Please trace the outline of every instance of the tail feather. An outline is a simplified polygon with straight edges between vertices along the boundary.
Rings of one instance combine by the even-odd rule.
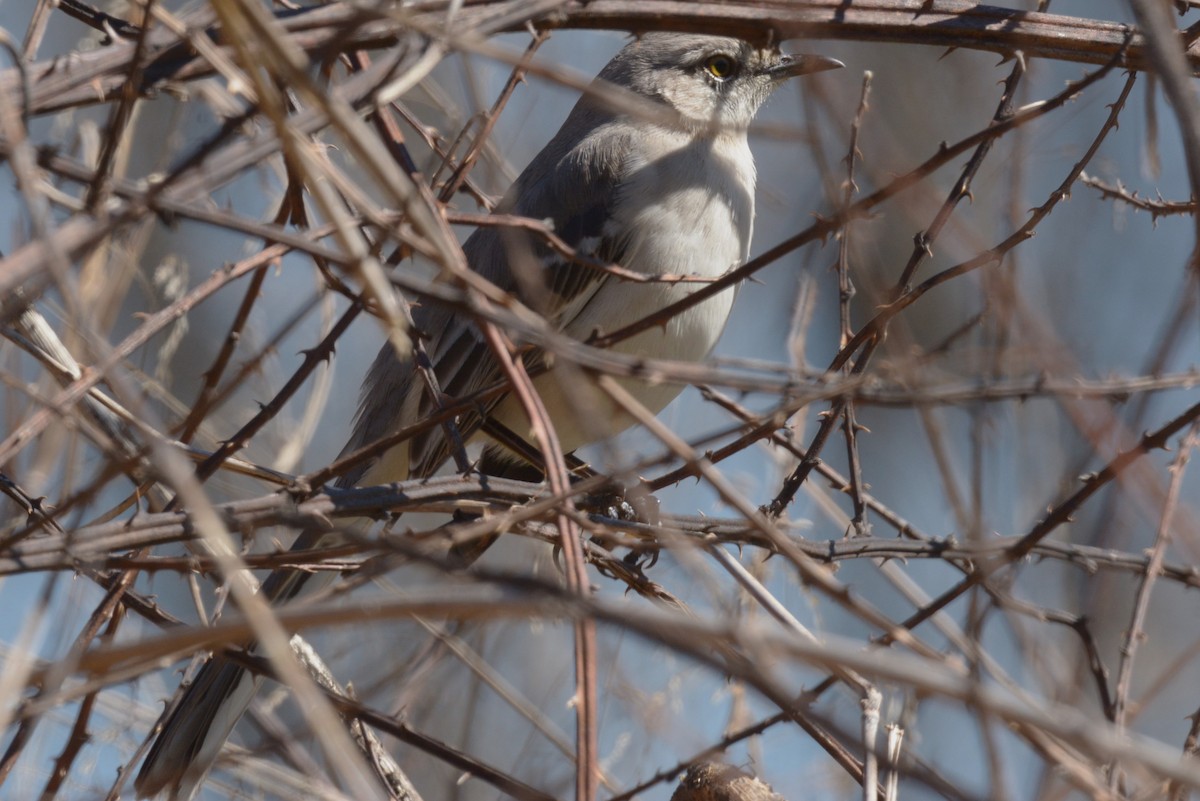
[[[134,785],[139,798],[163,796],[173,801],[188,801],[194,794],[215,762],[224,744],[252,701],[263,680],[239,665],[217,656],[203,666],[176,706],[170,713],[143,764]],[[325,572],[277,572],[272,573],[262,588],[263,595],[274,603],[283,603],[318,591],[331,583],[337,574]],[[311,548],[329,544],[339,536],[329,532],[312,533],[299,538],[294,548]],[[253,652],[254,643],[244,645]]]
[[[206,664],[186,691],[154,743],[135,782],[135,789],[140,799],[164,794],[173,801],[186,801],[194,795],[236,724],[249,706],[261,682],[261,678],[254,676],[241,667],[218,657]]]

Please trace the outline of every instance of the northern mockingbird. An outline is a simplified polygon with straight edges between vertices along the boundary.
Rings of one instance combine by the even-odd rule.
[[[654,112],[640,115],[612,100],[612,91],[585,93],[557,133],[518,178],[496,211],[550,222],[555,233],[582,256],[648,275],[719,277],[748,258],[755,211],[755,167],[747,139],[748,126],[767,97],[788,78],[843,66],[829,57],[789,55],[727,37],[654,32],[629,43],[602,69],[596,84],[636,100]],[[463,245],[468,265],[485,279],[528,302],[565,335],[583,340],[598,332],[613,332],[677,301],[703,285],[693,282],[633,282],[561,257],[536,238],[491,226],[478,228]],[[253,697],[258,684],[238,666],[216,658],[202,669],[154,743],[135,784],[138,794],[190,798]],[[441,391],[447,397],[463,397],[502,380],[503,374],[476,324],[453,310],[427,303],[414,308],[413,317]],[[356,425],[344,452],[354,451],[421,419],[437,405],[412,364],[386,343],[365,378]],[[617,351],[655,358],[699,361],[707,356],[722,332],[735,298],[731,288],[614,347]],[[534,379],[566,453],[631,425],[600,393],[563,382],[552,368]],[[340,480],[343,485],[372,484],[430,476],[455,450],[442,428],[435,427]],[[531,425],[519,400],[503,396],[489,407],[461,415],[456,426],[464,440],[481,435],[484,421],[528,439]],[[621,380],[650,413],[661,411],[681,390],[680,385]],[[482,471],[507,474],[521,459],[492,442],[485,444]],[[262,588],[274,600],[294,597],[304,574],[273,574]]]

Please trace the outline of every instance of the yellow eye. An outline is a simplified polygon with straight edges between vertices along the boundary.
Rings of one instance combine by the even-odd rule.
[[[725,80],[732,76],[736,69],[736,62],[730,57],[726,55],[714,55],[705,62],[705,69],[711,76],[720,80]]]

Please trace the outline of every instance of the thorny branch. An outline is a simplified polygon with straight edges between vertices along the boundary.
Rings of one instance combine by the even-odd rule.
[[[1183,796],[1200,786],[1196,731],[1156,710],[1197,707],[1186,678],[1200,659],[1200,640],[1179,607],[1200,583],[1195,471],[1184,471],[1198,424],[1195,277],[1182,273],[1197,245],[1194,80],[1200,66],[1193,2],[1129,2],[1127,20],[1107,21],[954,0],[720,2],[497,0],[252,9],[214,0],[182,13],[145,1],[120,18],[80,0],[62,0],[0,17],[26,27],[21,43],[0,36],[0,161],[11,175],[0,277],[0,378],[1,604],[22,610],[0,659],[1,794],[121,796],[179,661],[209,648],[289,686],[306,709],[263,728],[278,739],[219,764],[212,792],[354,791],[356,762],[338,715],[361,745],[377,730],[407,770],[412,748],[439,768],[410,770],[411,786],[436,799],[448,769],[518,798],[595,797],[599,777],[615,798],[629,798],[715,757],[753,765],[789,799],[829,769],[857,782],[875,771],[877,724],[906,749],[883,765],[890,798],[916,783],[945,798],[1003,797],[1018,771],[1040,770],[1039,798]],[[705,31],[833,49],[869,80],[813,81],[803,129],[784,100],[752,132],[760,160],[756,256],[715,282],[684,274],[647,277],[575,252],[547,222],[487,213],[525,150],[540,147],[561,118],[525,103],[547,84],[567,98],[589,89],[572,50],[591,29]],[[423,349],[408,304],[443,304],[482,328],[505,367],[505,380],[454,398],[425,370],[430,415],[336,461],[367,338]],[[457,242],[462,229],[501,225],[614,282],[695,284],[689,299],[637,323],[578,342],[468,268]],[[563,454],[534,379],[550,365],[601,387],[641,433],[574,456]],[[513,391],[534,422],[545,484],[479,476],[459,421]],[[703,364],[648,360],[612,347],[666,326],[707,297],[748,280],[723,359]],[[455,443],[453,474],[381,487],[331,489],[334,477],[436,427]],[[287,659],[251,657],[236,642],[302,630],[328,639],[343,692],[327,671],[316,688]],[[309,604],[270,610],[249,595],[249,570],[334,571],[347,579]],[[780,357],[778,320],[797,270],[832,261],[817,246],[838,235],[837,273],[815,275],[793,367]],[[633,379],[697,386],[700,395],[655,419],[627,393]],[[1139,72],[1151,72],[1172,102],[1172,125],[1139,127],[1131,110]],[[969,765],[993,785],[981,795],[933,744],[966,731],[984,743]],[[501,536],[501,553],[468,571],[444,558],[454,547]],[[1176,160],[1159,181],[1138,160],[1148,135]],[[295,532],[344,531],[342,545],[289,551]],[[228,582],[237,601],[209,626],[209,583]],[[594,87],[620,109],[671,125],[660,110]],[[1013,256],[1000,299],[974,277]],[[54,50],[63,32],[98,31],[98,46]],[[1094,113],[1119,69],[1130,72],[1102,122]],[[994,107],[996,64],[973,53],[999,53],[1012,66]],[[847,721],[878,688],[865,739]],[[338,356],[331,402],[311,388]],[[318,411],[329,437],[296,424],[303,411]],[[757,698],[721,717],[732,686]],[[1083,77],[1062,85],[1061,63],[1093,65]],[[1034,207],[1002,231],[998,209]],[[825,446],[836,426],[846,431],[845,456]],[[805,196],[817,172],[827,200]],[[308,753],[307,724],[328,760]],[[770,555],[751,576],[741,558]],[[122,764],[116,780],[93,765]]]

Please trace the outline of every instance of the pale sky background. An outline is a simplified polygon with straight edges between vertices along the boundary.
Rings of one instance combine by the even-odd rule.
[[[839,57],[848,69],[784,87],[759,117],[763,127],[793,135],[753,139],[760,174],[755,255],[835,209],[818,176],[823,163],[840,176],[864,70],[875,76],[862,136],[859,186],[867,192],[923,160],[937,148],[987,125],[1009,67],[991,53],[810,41],[788,46]],[[1026,311],[1003,369],[1015,379],[1057,367],[1056,377],[1100,378],[1142,371],[1181,289],[1194,229],[1185,217],[1152,222],[1079,185],[1012,260]],[[974,463],[981,471],[979,534],[1021,534],[1067,489],[1064,479],[1104,464],[1055,402],[1045,399],[931,411],[967,499]],[[620,666],[602,675],[601,757],[623,788],[720,739],[738,694],[722,677],[612,630],[603,631],[602,662]],[[1091,141],[1125,77],[1114,73],[1073,104],[998,145],[976,179],[974,202],[962,203],[917,282],[1002,240],[1013,228],[1008,212],[1040,205]],[[395,624],[348,642],[332,631],[317,638],[370,701],[405,709],[423,727],[525,777],[556,776],[555,793],[570,794],[565,761],[545,740],[502,722],[475,732],[454,712],[471,691],[461,668],[451,672],[438,697],[408,693],[395,674],[418,642],[414,626]],[[822,370],[837,349],[835,244],[791,253],[743,288],[716,357],[788,362],[788,329],[802,281],[817,297],[804,355],[809,367]],[[871,431],[859,440],[871,492],[929,535],[964,537],[932,457],[929,432],[912,409],[864,407],[858,417]],[[988,352],[976,337],[961,341],[914,374],[912,356],[930,349],[983,308],[979,273],[935,290],[902,315],[874,367],[883,375],[914,375],[925,385],[983,378]],[[979,733],[953,704],[925,702],[908,745],[979,797],[1035,798],[1042,763],[1014,738],[997,730],[1005,772],[991,776]],[[472,642],[561,729],[572,731],[569,629],[516,623],[470,634]],[[964,159],[854,228],[855,320],[863,322],[908,258],[914,232],[928,224]],[[1088,173],[1152,196],[1187,198],[1186,171],[1171,110],[1156,93],[1160,172],[1147,167],[1146,80],[1141,81]],[[856,797],[829,759],[795,728],[779,726],[728,757],[752,768],[790,800]],[[1049,562],[1022,572],[1019,597],[1096,619],[1102,650],[1114,666],[1133,586],[1129,578],[1088,585],[1083,574]],[[473,175],[495,193],[538,151],[565,117],[577,94],[531,77],[501,116],[492,141],[513,168],[507,175],[484,164]],[[134,288],[109,340],[116,341],[138,324],[134,313],[161,306],[148,287],[155,268],[167,253],[183,254],[190,284],[256,247],[240,237],[188,223],[157,230],[143,260],[146,285]],[[361,376],[383,337],[377,324],[363,317],[338,346],[328,407],[295,470],[312,470],[335,456],[347,434]],[[121,704],[127,685],[106,696],[109,730],[87,749],[96,775],[78,778],[68,798],[92,798],[111,782],[112,768],[135,748],[158,708],[153,702],[175,671],[136,683],[138,704]],[[178,398],[191,399],[241,295],[240,284],[192,313],[167,377]],[[129,168],[136,175],[157,169],[164,143],[175,151],[212,128],[207,113],[164,97],[145,105],[137,124],[145,142]],[[228,435],[283,383],[318,336],[319,314],[298,327],[211,426],[215,436]],[[984,644],[1031,691],[1046,692],[1012,645],[1031,631],[1048,639],[1042,670],[1069,675],[1079,652],[1071,634],[1001,617],[984,631]],[[1156,676],[1198,633],[1195,598],[1166,585],[1160,589],[1138,676]],[[1109,508],[1095,502],[1062,536],[1138,552],[1152,543],[1156,518],[1117,496]],[[312,298],[317,282],[310,264],[291,258],[269,279],[245,343],[251,352]],[[1171,745],[1182,743],[1200,677],[1192,660],[1141,711],[1136,728]],[[58,579],[49,609],[61,626],[40,625],[32,650],[47,659],[63,653],[98,594],[87,582]],[[799,586],[785,567],[773,560],[765,566],[770,587],[802,621],[820,631],[862,638],[862,626]],[[592,76],[626,40],[618,33],[561,32],[540,49],[538,60]],[[699,577],[667,555],[650,577],[716,615],[737,609],[728,581],[710,572]],[[21,611],[46,590],[46,576],[0,579],[0,643],[12,649],[29,618]],[[428,801],[495,798],[498,794],[476,781],[455,787],[456,773],[399,749]],[[769,500],[778,487],[779,467],[765,450],[751,449],[721,467],[758,504]],[[217,200],[253,217],[269,216],[279,179],[269,164],[227,188]],[[869,564],[849,564],[837,577],[898,620],[911,611]],[[679,432],[694,437],[729,423],[689,389],[661,417]],[[1035,61],[1020,102],[1049,98],[1087,70],[1079,65]],[[9,780],[13,799],[35,791],[61,745],[62,731],[43,724],[32,752],[46,757]],[[660,495],[664,510],[728,516],[711,491],[691,480]],[[10,171],[0,165],[0,247],[6,253],[22,241],[23,222]],[[813,539],[840,539],[842,525],[802,493],[789,515]],[[443,93],[472,112],[472,95],[462,59],[451,59],[434,74]],[[508,73],[505,67],[472,57],[468,68],[478,99],[490,105]],[[1129,21],[1125,3],[1059,0],[1052,12]],[[182,615],[191,607],[176,575],[163,574],[139,586]],[[1166,393],[1151,402],[1142,427],[1155,428],[1195,400],[1195,391]],[[93,110],[56,123],[35,121],[35,139],[70,145],[70,131],[104,116]],[[513,542],[489,557],[497,565],[535,563],[546,576],[554,570],[546,552]],[[932,594],[959,576],[940,563],[912,563],[904,570]],[[42,53],[66,52],[85,31],[60,15],[52,22]],[[857,701],[834,690],[818,708],[852,730],[857,724]],[[0,2],[0,25],[19,39],[29,12],[26,3]],[[246,454],[264,464],[293,429],[282,423]],[[1198,357],[1195,320],[1167,371],[1187,369]],[[475,719],[503,721],[513,713],[482,692]],[[798,127],[807,112],[815,115],[819,155],[813,156]],[[623,455],[650,443],[644,432],[631,432],[616,445]],[[815,427],[816,407],[794,422],[805,444]],[[900,795],[905,801],[937,797],[913,781]],[[845,450],[837,436],[824,455],[842,470]],[[889,690],[884,715],[897,716],[904,694]],[[770,714],[770,706],[751,696],[749,720]],[[1169,555],[1176,562],[1195,557],[1191,540]],[[1094,692],[1082,677],[1080,705],[1094,705]],[[982,456],[974,462],[972,430],[983,431]],[[51,722],[68,726],[75,709],[66,705]],[[415,571],[389,577],[398,583],[428,580]],[[54,471],[35,489],[53,498]],[[594,578],[604,593],[618,598],[620,586]],[[279,421],[298,419],[304,394]],[[152,373],[158,341],[139,366]],[[797,690],[820,673],[789,676]],[[661,785],[645,797],[664,801],[672,789]],[[502,40],[518,52],[526,38],[515,35]],[[216,492],[247,490],[217,479]],[[37,369],[21,364],[23,380],[38,378]],[[749,397],[746,404],[765,409],[768,400]],[[1023,192],[1011,197],[1018,167]],[[433,112],[414,94],[414,110]],[[1184,499],[1198,488],[1189,476]],[[894,535],[877,521],[875,535]],[[50,298],[42,309],[55,322]]]

